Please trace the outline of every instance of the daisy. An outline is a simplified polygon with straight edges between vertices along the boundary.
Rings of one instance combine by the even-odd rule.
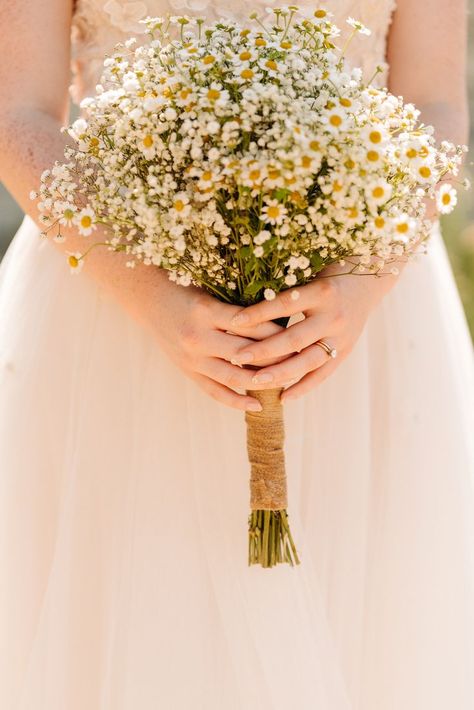
[[[268,199],[266,204],[263,209],[260,217],[271,224],[282,224],[283,220],[287,213],[286,208],[275,199]]]
[[[392,186],[384,180],[380,179],[371,183],[366,186],[365,190],[368,202],[377,206],[385,203],[392,196]]]
[[[65,203],[63,207],[63,211],[62,215],[59,219],[60,224],[67,226],[72,226],[76,213],[76,209],[74,205],[69,203]]]
[[[83,256],[80,252],[67,252],[68,260],[69,267],[72,274],[78,274],[82,269],[84,265],[84,261]]]
[[[94,221],[95,215],[94,211],[90,208],[83,208],[75,217],[74,221],[78,228],[80,233],[84,236],[89,236],[96,228]]]
[[[436,198],[438,210],[443,214],[447,214],[451,212],[454,208],[457,203],[457,192],[449,183],[444,183],[437,192],[437,198]]]
[[[415,225],[415,221],[411,218],[406,215],[399,215],[394,219],[392,224],[394,233],[394,240],[402,242],[408,242],[413,233]]]
[[[371,34],[371,30],[364,25],[364,24],[357,20],[351,17],[350,16],[347,20],[347,24],[352,27],[355,31],[360,33],[361,34],[368,36]]]

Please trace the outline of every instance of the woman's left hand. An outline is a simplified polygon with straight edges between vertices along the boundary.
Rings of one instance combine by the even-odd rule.
[[[309,284],[286,289],[270,301],[264,301],[242,309],[234,318],[233,323],[240,326],[252,326],[278,318],[303,313],[305,318],[277,334],[240,349],[232,362],[242,365],[269,361],[278,358],[285,357],[280,363],[258,369],[253,378],[254,384],[261,384],[262,388],[286,387],[281,397],[282,401],[302,395],[328,377],[349,354],[360,336],[369,314],[399,278],[390,272],[379,276],[371,274],[348,274],[348,267],[333,264],[329,266]],[[316,342],[322,339],[337,352],[337,357],[332,357]]]

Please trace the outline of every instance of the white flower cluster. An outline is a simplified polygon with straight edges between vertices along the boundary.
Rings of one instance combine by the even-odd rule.
[[[95,96],[82,101],[83,116],[68,129],[75,145],[66,149],[66,162],[44,173],[40,190],[40,205],[46,232],[55,227],[60,239],[62,225],[76,225],[84,237],[92,234],[99,223],[110,229],[109,247],[130,254],[130,267],[138,260],[169,269],[171,278],[184,285],[195,283],[226,300],[247,304],[313,278],[326,264],[353,259],[358,269],[379,273],[386,265],[412,253],[430,234],[430,223],[425,218],[425,198],[436,197],[441,212],[448,212],[456,202],[456,191],[447,183],[435,190],[446,174],[457,175],[465,147],[435,142],[432,128],[419,123],[419,111],[412,105],[363,81],[360,69],[345,66],[344,53],[333,44],[339,33],[324,10],[316,10],[312,19],[299,21],[297,7],[274,8],[272,22],[257,21],[255,27],[220,21],[207,25],[204,19],[184,16],[146,19],[149,40],[137,47],[133,38],[105,60],[103,75]],[[83,264],[83,254],[69,255],[73,270]],[[348,18],[354,32],[370,33],[360,22]]]

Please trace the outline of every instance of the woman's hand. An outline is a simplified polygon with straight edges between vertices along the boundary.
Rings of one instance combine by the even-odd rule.
[[[305,318],[265,340],[242,347],[233,360],[242,364],[251,364],[276,358],[285,358],[278,364],[262,368],[254,372],[253,383],[263,388],[278,387],[297,382],[287,387],[281,397],[282,401],[302,395],[328,377],[349,354],[357,341],[370,313],[388,290],[392,288],[398,278],[395,274],[388,273],[378,276],[371,274],[348,274],[348,266],[330,265],[308,285],[288,289],[278,294],[274,300],[267,301],[242,309],[232,321],[234,327],[256,327],[275,318],[303,313]],[[334,359],[316,342],[321,339],[338,352]]]
[[[242,410],[260,411],[261,405],[255,398],[233,391],[238,390],[261,389],[259,385],[252,381],[253,370],[243,368],[231,362],[238,351],[250,348],[257,339],[273,336],[284,329],[273,323],[261,323],[255,326],[231,326],[232,317],[241,310],[239,306],[234,306],[223,303],[202,290],[192,286],[186,287],[179,286],[170,281],[164,271],[160,273],[159,298],[154,299],[154,307],[148,311],[147,325],[151,327],[161,347],[175,364],[210,396],[224,404]]]

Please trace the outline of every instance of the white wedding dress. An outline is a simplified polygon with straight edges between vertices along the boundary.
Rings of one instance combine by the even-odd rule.
[[[438,227],[434,228],[429,253],[407,267],[396,286],[373,313],[353,352],[323,385],[285,407],[290,521],[302,564],[296,567],[280,565],[271,570],[247,566],[248,468],[243,414],[212,401],[169,362],[152,340],[85,273],[72,278],[63,257],[27,217],[12,243],[0,270],[0,707],[4,710],[364,710],[471,710],[474,706],[474,594],[473,377],[471,340]],[[100,69],[100,57],[119,39],[143,29],[138,19],[168,11],[245,17],[256,7],[264,13],[265,0],[151,0],[147,2],[79,0],[73,27],[76,98],[93,91]],[[373,28],[371,37],[354,39],[349,58],[368,72],[384,58],[385,40],[393,9],[392,0],[330,0],[339,26],[351,14]],[[313,13],[313,1],[305,0],[305,12]]]

